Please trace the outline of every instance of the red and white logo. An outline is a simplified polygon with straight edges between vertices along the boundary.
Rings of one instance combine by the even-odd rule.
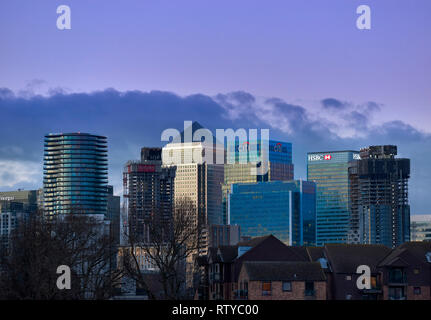
[[[324,158],[324,160],[330,160],[332,158],[331,155],[325,155]]]

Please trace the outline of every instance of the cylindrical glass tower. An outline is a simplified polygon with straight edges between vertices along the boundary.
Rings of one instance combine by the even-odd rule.
[[[81,214],[102,214],[106,215],[107,209],[107,141],[106,137],[83,133],[52,134],[45,135],[44,155],[44,198],[45,214],[52,215],[76,213]]]

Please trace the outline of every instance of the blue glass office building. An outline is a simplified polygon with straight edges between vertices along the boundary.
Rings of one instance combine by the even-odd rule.
[[[317,245],[321,246],[327,243],[347,243],[348,237],[350,217],[349,204],[349,177],[348,170],[350,161],[360,159],[359,151],[346,150],[348,151],[338,151],[314,152],[308,153],[307,162],[307,180],[315,182],[317,189],[316,211],[317,223]]]
[[[313,246],[316,242],[316,193],[315,184],[312,182],[298,180],[296,181],[280,181],[232,184],[228,200],[228,214],[229,224],[234,225],[239,225],[241,229],[241,235],[253,237],[261,236],[271,234],[287,244],[296,246],[303,245]]]
[[[107,141],[106,137],[82,133],[63,133],[61,134],[49,134],[45,136],[44,157],[44,203],[46,215],[52,215],[76,213],[87,214],[107,214]]]

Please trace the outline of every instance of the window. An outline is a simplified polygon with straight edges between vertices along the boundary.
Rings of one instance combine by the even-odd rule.
[[[415,275],[419,274],[419,269],[414,269],[414,274],[417,274]]]
[[[291,292],[292,290],[292,283],[289,281],[284,281],[282,284],[282,288],[283,292]]]
[[[305,296],[314,296],[315,292],[314,294],[314,282],[305,282]]]
[[[420,295],[421,293],[421,287],[414,287],[414,294],[416,295]]]
[[[389,299],[392,300],[404,300],[405,298],[404,291],[404,287],[390,287],[389,290]]]
[[[271,294],[271,282],[263,282],[262,285],[262,295],[265,296],[270,296]]]
[[[346,278],[346,280],[350,280],[349,281],[352,279],[351,275],[347,275]]]
[[[370,280],[371,288],[377,288],[377,278],[376,276],[372,276]]]

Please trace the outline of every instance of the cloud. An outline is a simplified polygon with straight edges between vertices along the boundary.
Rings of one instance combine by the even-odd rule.
[[[20,188],[28,188],[26,187],[35,188],[39,184],[42,176],[42,167],[41,163],[28,161],[10,160],[0,160],[0,189],[9,188],[13,190]]]
[[[345,102],[340,102],[342,101],[332,98],[327,98],[322,100],[321,99],[321,103],[323,107],[324,108],[326,109],[343,110],[347,108],[348,108],[349,104]]]
[[[316,111],[305,105],[293,104],[275,97],[258,97],[243,91],[220,94],[213,97],[199,94],[182,97],[170,92],[156,91],[147,92],[135,91],[119,92],[113,88],[89,93],[69,93],[65,90],[53,90],[46,95],[21,96],[6,88],[0,88],[0,111],[3,119],[0,128],[0,189],[24,187],[38,188],[42,183],[43,139],[45,134],[53,132],[87,132],[108,136],[109,158],[109,179],[117,194],[122,188],[122,170],[126,161],[139,158],[141,146],[163,146],[160,136],[164,129],[173,128],[181,131],[185,120],[198,121],[213,132],[218,128],[259,128],[270,128],[270,138],[293,142],[293,158],[296,178],[306,178],[306,152],[313,151],[356,149],[370,145],[385,144],[398,144],[399,155],[411,158],[412,170],[410,193],[412,212],[427,213],[429,206],[426,193],[431,179],[428,160],[431,156],[431,136],[402,121],[376,123],[371,120],[384,106],[376,102],[348,103],[332,98],[322,100],[323,107]]]

